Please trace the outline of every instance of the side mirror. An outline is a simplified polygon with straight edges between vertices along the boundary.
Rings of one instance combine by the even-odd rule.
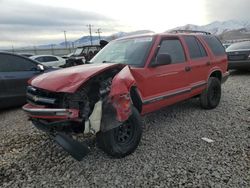
[[[157,55],[155,63],[151,65],[154,67],[158,66],[171,64],[172,60],[170,55],[168,54],[164,54],[166,53],[163,54],[159,54]]]
[[[43,65],[39,64],[37,66],[37,70],[41,72],[43,72],[45,69]]]

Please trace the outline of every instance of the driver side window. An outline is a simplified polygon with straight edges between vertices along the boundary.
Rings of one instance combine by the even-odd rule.
[[[157,55],[160,54],[169,54],[171,57],[171,64],[184,63],[186,59],[185,60],[185,56],[183,48],[180,41],[177,39],[166,39],[161,42],[160,47],[158,51]]]
[[[1,61],[0,62],[0,72],[15,72],[26,71],[30,71],[36,69],[36,65],[30,61],[24,58],[18,56],[7,54],[1,54],[0,57]]]

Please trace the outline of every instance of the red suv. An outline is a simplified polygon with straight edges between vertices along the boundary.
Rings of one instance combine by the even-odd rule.
[[[58,143],[79,161],[89,150],[88,146],[72,138],[72,134],[79,133],[91,133],[96,134],[97,145],[110,155],[119,158],[132,153],[139,144],[142,133],[142,125],[141,116],[172,104],[194,97],[199,97],[202,108],[213,109],[219,104],[221,96],[221,85],[228,77],[227,66],[228,68],[227,56],[221,42],[215,37],[207,33],[179,32],[174,33],[154,34],[132,36],[112,41],[93,58],[89,64],[64,69],[41,75],[30,80],[27,90],[27,97],[28,103],[23,108],[27,113],[34,125],[52,135]]]

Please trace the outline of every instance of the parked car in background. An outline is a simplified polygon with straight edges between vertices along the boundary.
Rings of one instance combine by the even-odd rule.
[[[226,50],[228,57],[229,65],[229,69],[248,70],[250,70],[250,41],[243,41],[245,42],[241,42],[235,43],[229,46]]]
[[[224,43],[223,45],[226,50],[231,44],[227,43]]]
[[[81,160],[89,151],[87,146],[74,140],[71,134],[77,133],[96,134],[97,145],[111,156],[121,158],[134,152],[140,141],[142,133],[142,123],[141,116],[172,104],[198,96],[202,108],[213,109],[218,106],[221,98],[221,84],[225,82],[229,75],[227,71],[227,56],[221,43],[216,37],[204,32],[197,32],[193,31],[182,33],[168,33],[125,37],[112,41],[99,52],[88,64],[59,70],[52,73],[46,73],[31,80],[27,90],[28,103],[23,108],[27,113],[35,126],[47,132],[76,159]]]
[[[30,58],[39,62],[44,65],[48,67],[59,68],[57,67],[62,67],[64,64],[65,66],[66,60],[61,57],[52,55],[34,55],[36,56],[31,56]]]
[[[71,57],[81,57],[83,56],[86,60],[87,61],[91,60],[100,50],[101,49],[100,45],[88,45],[86,46],[78,47],[74,53]]]
[[[20,55],[4,52],[0,52],[0,109],[8,107],[21,105],[25,103],[26,101],[26,90],[27,82],[29,79],[42,73],[45,71],[49,71],[51,69],[49,69],[45,66],[40,64],[33,60]]]
[[[70,53],[61,57],[64,59],[67,59],[71,57],[74,53]]]
[[[76,48],[75,52],[66,60],[66,64],[65,67],[69,67],[79,65],[85,64],[85,62],[90,60],[101,50],[101,46],[99,45],[87,45],[85,46],[84,46]]]

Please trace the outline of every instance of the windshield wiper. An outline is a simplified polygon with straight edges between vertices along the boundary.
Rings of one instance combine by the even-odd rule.
[[[109,61],[104,60],[104,61],[101,62],[104,63],[115,63],[117,62]]]

